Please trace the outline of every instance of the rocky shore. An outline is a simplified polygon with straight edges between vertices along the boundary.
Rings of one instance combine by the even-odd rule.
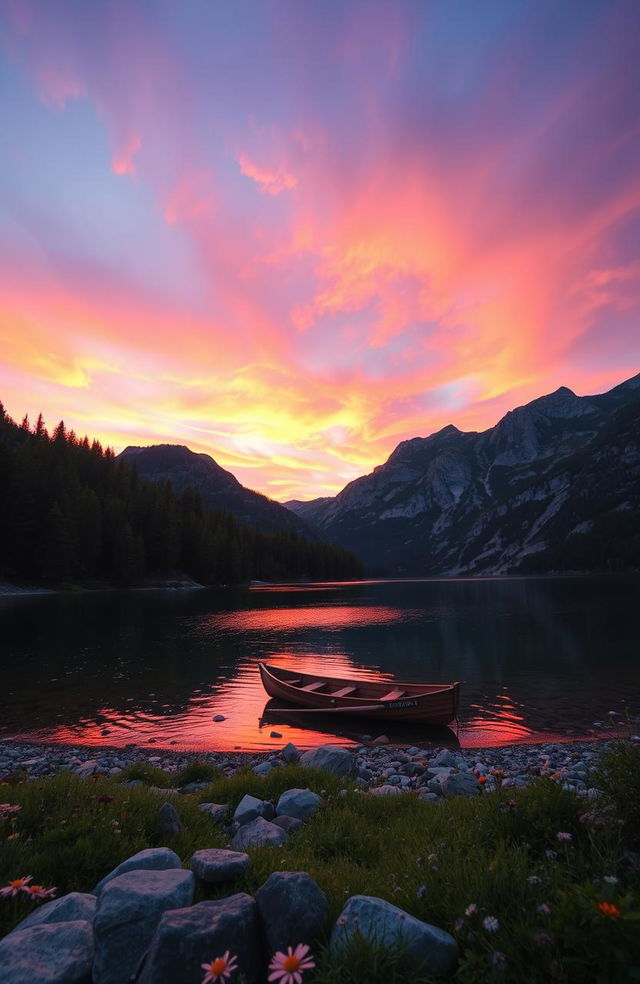
[[[402,792],[417,791],[422,797],[451,794],[455,788],[457,792],[477,792],[479,785],[486,789],[527,786],[535,776],[547,775],[583,795],[588,793],[587,776],[597,754],[610,744],[610,740],[593,740],[567,743],[553,742],[534,745],[518,745],[477,749],[446,749],[391,746],[383,736],[370,745],[360,745],[346,749],[353,761],[353,775],[358,785],[376,795],[395,795]],[[298,759],[298,751],[291,745],[276,751],[260,753],[228,752],[178,752],[131,743],[121,748],[58,744],[25,743],[5,739],[0,742],[0,782],[19,772],[29,781],[66,770],[84,777],[94,775],[117,776],[130,765],[145,763],[172,774],[196,761],[216,766],[226,775],[234,775],[241,767],[249,767],[259,774],[265,774],[289,761]],[[640,736],[634,735],[631,740],[640,743]],[[199,785],[192,783],[186,793]]]
[[[304,943],[326,937],[332,959],[349,945],[352,933],[389,946],[402,945],[402,958],[408,978],[417,968],[445,978],[456,971],[459,943],[447,930],[422,920],[382,898],[366,895],[347,896],[337,920],[330,928],[328,897],[306,871],[273,871],[252,896],[234,887],[253,863],[252,848],[281,848],[316,811],[331,807],[324,791],[288,787],[273,801],[246,793],[233,809],[233,803],[197,803],[227,846],[202,848],[183,860],[168,847],[147,848],[121,862],[86,893],[72,892],[39,907],[0,941],[0,979],[7,984],[30,984],[37,979],[54,984],[153,984],[224,979],[201,973],[233,955],[247,984],[263,982],[268,961],[270,970],[286,959],[284,949],[295,944],[301,968],[308,947]],[[36,780],[65,771],[84,779],[101,776],[117,778],[130,765],[144,763],[166,772],[166,786],[148,787],[158,794],[157,825],[170,842],[184,830],[177,809],[182,794],[197,793],[211,781],[181,782],[179,772],[195,760],[216,766],[229,777],[245,766],[261,777],[292,763],[328,772],[340,779],[338,796],[349,796],[347,782],[354,782],[362,797],[412,796],[435,805],[452,797],[485,796],[493,790],[525,788],[538,776],[546,776],[586,801],[598,795],[589,778],[599,752],[608,747],[609,740],[484,749],[429,749],[392,747],[382,736],[373,745],[348,748],[329,744],[300,753],[291,743],[271,754],[187,753],[128,746],[120,750],[0,741],[0,781]],[[225,898],[195,902],[198,884],[224,888]],[[3,894],[27,891],[30,878],[22,878],[3,889]],[[499,921],[488,915],[484,924],[491,930]],[[555,839],[571,841],[570,833],[560,832]],[[141,780],[122,777],[130,785],[141,785]],[[7,815],[20,808],[5,804]],[[44,961],[48,975],[40,975]]]

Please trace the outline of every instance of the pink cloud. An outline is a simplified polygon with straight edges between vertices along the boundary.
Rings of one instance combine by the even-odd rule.
[[[297,186],[297,178],[283,168],[272,169],[255,164],[246,154],[241,154],[238,159],[238,163],[241,173],[250,178],[259,185],[261,191],[270,195],[277,195],[286,190],[291,190]]]

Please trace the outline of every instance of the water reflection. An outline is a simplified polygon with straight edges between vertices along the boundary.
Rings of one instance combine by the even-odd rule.
[[[482,745],[588,733],[596,721],[606,722],[608,709],[624,710],[624,700],[637,693],[640,680],[633,615],[640,593],[640,578],[462,580],[458,581],[386,582],[262,588],[250,591],[122,592],[28,598],[0,598],[0,647],[5,687],[1,728],[4,734],[36,735],[57,740],[116,744],[151,740],[186,748],[263,748],[291,740],[303,746],[325,741],[331,729],[288,721],[271,728],[259,725],[266,699],[256,666],[259,660],[339,677],[399,679],[433,682],[463,681],[460,733],[462,745]],[[377,725],[371,721],[352,731],[340,723],[338,741],[346,741]],[[283,739],[270,738],[271,729],[282,733]],[[219,724],[211,720],[220,713],[227,719]]]

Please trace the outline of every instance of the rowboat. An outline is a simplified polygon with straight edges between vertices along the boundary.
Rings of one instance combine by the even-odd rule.
[[[460,683],[433,684],[345,679],[334,678],[319,674],[310,674],[273,666],[260,662],[259,667],[262,683],[268,695],[294,705],[308,713],[338,713],[433,725],[447,725],[457,717]],[[291,707],[279,709],[271,706],[270,713],[291,713]]]

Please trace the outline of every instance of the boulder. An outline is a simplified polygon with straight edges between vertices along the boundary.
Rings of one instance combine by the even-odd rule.
[[[281,846],[286,840],[286,832],[279,826],[266,820],[262,817],[258,817],[253,820],[241,826],[231,841],[231,849],[241,851],[251,846]]]
[[[272,873],[256,894],[256,901],[261,918],[267,953],[272,954],[279,950],[285,953],[288,946],[294,947],[299,943],[310,943],[325,931],[329,913],[328,901],[325,895],[310,875],[304,872],[292,872],[280,871]]]
[[[269,773],[274,769],[274,765],[271,761],[265,761],[253,767],[252,771],[256,774],[261,775],[265,775]]]
[[[433,760],[432,764],[436,766],[453,767],[456,765],[456,755],[449,749],[444,748],[440,750]]]
[[[289,833],[298,829],[303,825],[303,821],[294,817],[285,815],[281,815],[276,817],[270,822],[280,827],[286,832]]]
[[[226,820],[229,810],[229,804],[219,804],[206,802],[199,804],[198,809],[207,814],[216,822],[223,822]]]
[[[451,772],[438,775],[429,781],[427,785],[429,790],[443,796],[448,797],[463,795],[472,796],[478,795],[480,791],[479,785],[475,776],[470,773],[455,773]]]
[[[275,811],[272,803],[259,799],[248,794],[246,794],[237,806],[233,816],[234,821],[241,825],[249,823],[259,817],[269,820],[273,818]]]
[[[335,775],[347,778],[355,777],[357,770],[356,758],[347,750],[338,746],[326,744],[302,753],[300,761],[302,765],[313,768],[322,769]]]
[[[249,858],[246,853],[220,849],[205,849],[194,852],[191,861],[191,868],[197,878],[205,882],[214,884],[236,880],[244,874],[249,864]]]
[[[178,869],[182,867],[181,860],[175,852],[165,847],[144,849],[122,862],[99,882],[94,890],[94,894],[99,896],[104,887],[113,879],[131,870],[159,870]]]
[[[96,896],[88,893],[73,892],[51,901],[40,906],[32,912],[15,927],[11,932],[15,933],[36,925],[76,921],[86,921],[92,924],[95,913],[96,905]]]
[[[292,764],[298,762],[300,758],[300,754],[295,745],[290,742],[282,749],[281,755],[283,760],[288,764]]]
[[[161,832],[168,836],[179,836],[184,829],[177,812],[174,807],[170,802],[165,802],[160,808],[158,812],[158,822]]]
[[[93,970],[93,984],[122,984],[132,976],[151,941],[163,912],[191,905],[193,898],[195,879],[191,871],[171,869],[162,871],[148,870],[133,870],[120,875],[108,883],[101,892],[94,921],[95,955]]]
[[[204,975],[201,964],[210,962],[227,951],[237,957],[237,970],[231,980],[243,979],[248,984],[256,984],[261,978],[263,965],[260,941],[260,932],[256,902],[247,894],[237,894],[230,897],[214,901],[204,901],[192,907],[168,911],[163,914],[138,980],[138,984],[178,984],[182,982],[200,982]]]
[[[303,820],[314,813],[323,803],[322,797],[308,789],[299,789],[293,788],[282,793],[276,805],[276,814],[280,816],[284,815]]]
[[[424,922],[386,901],[375,897],[356,895],[348,900],[332,931],[330,941],[330,951],[338,952],[345,948],[351,936],[356,933],[380,946],[402,945],[408,973],[417,970],[434,976],[450,974],[454,970],[457,960],[457,943],[449,933]]]
[[[36,925],[13,932],[0,941],[0,981],[4,984],[86,984],[90,979],[94,950],[92,925],[86,920],[73,920]]]

